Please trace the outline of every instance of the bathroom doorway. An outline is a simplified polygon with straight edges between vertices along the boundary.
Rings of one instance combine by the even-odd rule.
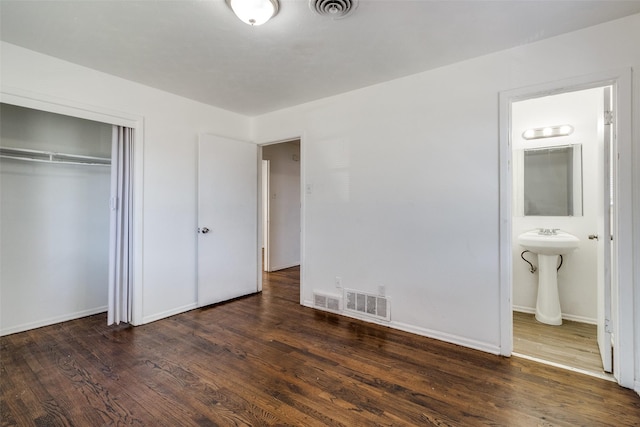
[[[500,355],[528,357],[537,361],[617,381],[621,386],[634,388],[634,368],[633,253],[633,201],[632,102],[631,69],[621,69],[509,90],[500,93],[500,316]],[[588,242],[596,246],[608,243],[611,251],[609,255],[597,248],[596,274],[610,279],[610,295],[605,287],[596,288],[596,332],[599,337],[598,347],[612,353],[612,375],[601,372],[582,369],[563,362],[557,362],[518,353],[514,347],[514,309],[523,309],[516,282],[519,276],[536,276],[528,271],[531,266],[519,257],[523,249],[514,228],[514,220],[518,215],[527,220],[531,219],[517,211],[525,203],[516,199],[516,191],[523,191],[518,182],[517,165],[512,164],[516,153],[514,135],[518,134],[513,124],[512,107],[520,102],[593,89],[611,87],[611,113],[596,113],[596,120],[604,141],[605,127],[609,127],[611,139],[611,151],[602,148],[602,162],[596,165],[597,174],[610,174],[611,181],[600,180],[602,207],[596,214],[602,217],[611,212],[611,221],[598,221],[603,227],[609,225],[610,231],[600,229],[577,236],[582,244]],[[571,276],[570,270],[581,264],[577,254],[583,251],[581,246],[562,260],[564,264],[557,274],[560,295],[562,318],[589,324],[593,324],[593,307],[590,315],[580,315],[576,310],[576,301],[565,301],[580,294],[567,292],[572,286],[563,286]],[[541,216],[537,219],[559,220],[544,229],[562,229],[569,226],[569,221],[578,219],[587,220],[583,217]],[[556,122],[541,124],[542,128],[533,128],[533,133],[553,137],[560,137],[552,130],[545,132],[546,127],[563,127]],[[550,138],[528,138],[543,145]],[[611,167],[605,167],[606,153],[611,154]],[[528,290],[530,298],[539,288],[530,286]],[[550,341],[547,333],[540,333],[542,342]],[[594,173],[585,169],[583,176],[589,179]],[[575,127],[567,135],[580,136]],[[524,254],[529,260],[538,261],[530,254]],[[545,269],[553,274],[555,265]],[[529,311],[535,310],[529,298]],[[590,323],[586,321],[578,316],[590,317]],[[591,194],[583,187],[583,195]],[[540,226],[529,224],[536,231]],[[602,105],[608,105],[603,95]],[[603,260],[609,260],[609,269],[604,268],[608,265]],[[583,200],[584,207],[591,203]],[[567,319],[566,313],[575,317]],[[607,194],[613,194],[612,202]],[[519,136],[524,136],[525,128]]]
[[[611,249],[610,265],[611,293],[610,307],[598,307],[598,320],[605,308],[611,308],[610,322],[598,322],[598,332],[610,333],[611,340],[599,340],[606,346],[613,347],[613,376],[620,385],[633,388],[634,368],[633,335],[634,328],[633,311],[633,247],[631,234],[633,193],[632,188],[632,144],[631,113],[632,97],[630,69],[621,69],[587,76],[578,77],[500,92],[500,201],[501,315],[501,355],[510,356],[514,349],[513,324],[513,310],[515,302],[514,271],[518,261],[514,256],[518,243],[512,228],[516,203],[514,199],[514,178],[512,136],[512,105],[520,101],[594,88],[611,86],[613,111],[611,123],[615,139],[611,141],[613,155],[612,182],[614,197],[613,204],[612,227],[609,238],[600,238],[594,242],[609,242]],[[589,240],[587,236],[583,236],[583,240]],[[605,234],[594,234],[601,237]]]
[[[611,157],[611,124],[607,115],[612,111],[612,86],[608,85],[524,99],[511,104],[512,177],[513,301],[513,354],[609,379],[612,371],[612,345],[608,327],[611,317],[611,253],[610,248],[611,234],[614,205]],[[555,271],[542,273],[538,253],[519,244],[518,235],[534,230],[542,230],[537,234],[565,232],[580,239],[575,249],[563,251],[554,262]],[[550,321],[542,306],[559,304],[558,322]],[[551,294],[541,279],[550,275],[558,278]]]

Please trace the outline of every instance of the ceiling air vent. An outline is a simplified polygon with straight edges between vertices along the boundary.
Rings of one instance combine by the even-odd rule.
[[[358,0],[310,0],[309,5],[310,9],[321,16],[330,17],[334,19],[340,19],[345,17],[352,13],[357,8]]]

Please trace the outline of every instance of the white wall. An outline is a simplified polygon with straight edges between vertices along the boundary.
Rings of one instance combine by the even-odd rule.
[[[150,321],[196,307],[196,189],[197,141],[199,133],[211,133],[243,140],[249,140],[249,119],[242,116],[47,56],[2,42],[2,90],[12,92],[21,91],[32,94],[34,98],[45,97],[57,100],[62,104],[83,105],[100,110],[108,110],[144,116],[144,191],[142,243],[143,259],[143,321]]]
[[[597,234],[598,213],[602,210],[599,203],[599,172],[602,168],[603,104],[603,88],[597,88],[517,102],[512,105],[512,145],[515,155],[525,149],[561,145],[582,144],[582,178],[583,216],[565,217],[537,216],[520,216],[514,211],[512,234],[513,244],[513,304],[515,309],[531,312],[535,310],[537,294],[538,272],[531,274],[528,265],[519,256],[524,249],[517,242],[518,234],[537,228],[559,228],[578,237],[580,241],[578,249],[564,256],[564,263],[558,273],[559,292],[563,318],[596,324],[597,318],[597,241],[587,239],[589,234]],[[521,134],[527,129],[571,123],[575,130],[570,136],[530,141],[525,141]],[[528,253],[524,256],[536,266],[537,262],[535,254]],[[513,173],[515,178],[521,172],[518,162],[514,161]],[[514,185],[514,201],[523,196]]]
[[[300,264],[300,148],[299,141],[268,145],[263,147],[262,156],[263,160],[270,160],[270,208],[271,212],[270,219],[270,243],[269,247],[270,271],[274,271],[298,265]]]
[[[0,162],[0,275],[0,322],[2,334],[18,331],[105,311],[107,303],[110,175],[110,166],[96,166],[37,163],[3,158]],[[0,144],[5,147],[30,149],[110,158],[111,154],[111,125],[2,104],[0,108],[1,131]]]
[[[500,352],[499,177],[499,145],[498,94],[503,91],[640,63],[640,50],[634,40],[640,39],[640,14],[613,22],[337,96],[254,118],[253,137],[259,142],[303,136],[303,186],[313,188],[305,197],[302,298],[310,305],[314,289],[335,293],[334,276],[342,276],[343,286],[376,293],[382,283],[391,299],[392,326],[495,352]]]

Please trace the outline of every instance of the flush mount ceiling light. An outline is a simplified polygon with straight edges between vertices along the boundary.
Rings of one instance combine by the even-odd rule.
[[[567,125],[559,125],[533,129],[528,129],[521,135],[524,139],[528,140],[553,137],[566,136],[570,135],[574,130],[573,126]]]
[[[309,6],[311,10],[321,16],[326,16],[334,19],[338,19],[346,17],[356,9],[359,0],[309,0]]]
[[[279,5],[278,0],[226,0],[227,3],[240,20],[252,26],[257,26],[265,23],[278,13]]]

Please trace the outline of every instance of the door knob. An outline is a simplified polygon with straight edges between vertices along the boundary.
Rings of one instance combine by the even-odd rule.
[[[588,239],[593,240],[599,240],[599,239],[598,235],[597,235],[592,234],[588,236]]]
[[[204,234],[205,234],[209,233],[210,229],[206,227],[202,227],[204,228],[197,230],[200,232]]]

